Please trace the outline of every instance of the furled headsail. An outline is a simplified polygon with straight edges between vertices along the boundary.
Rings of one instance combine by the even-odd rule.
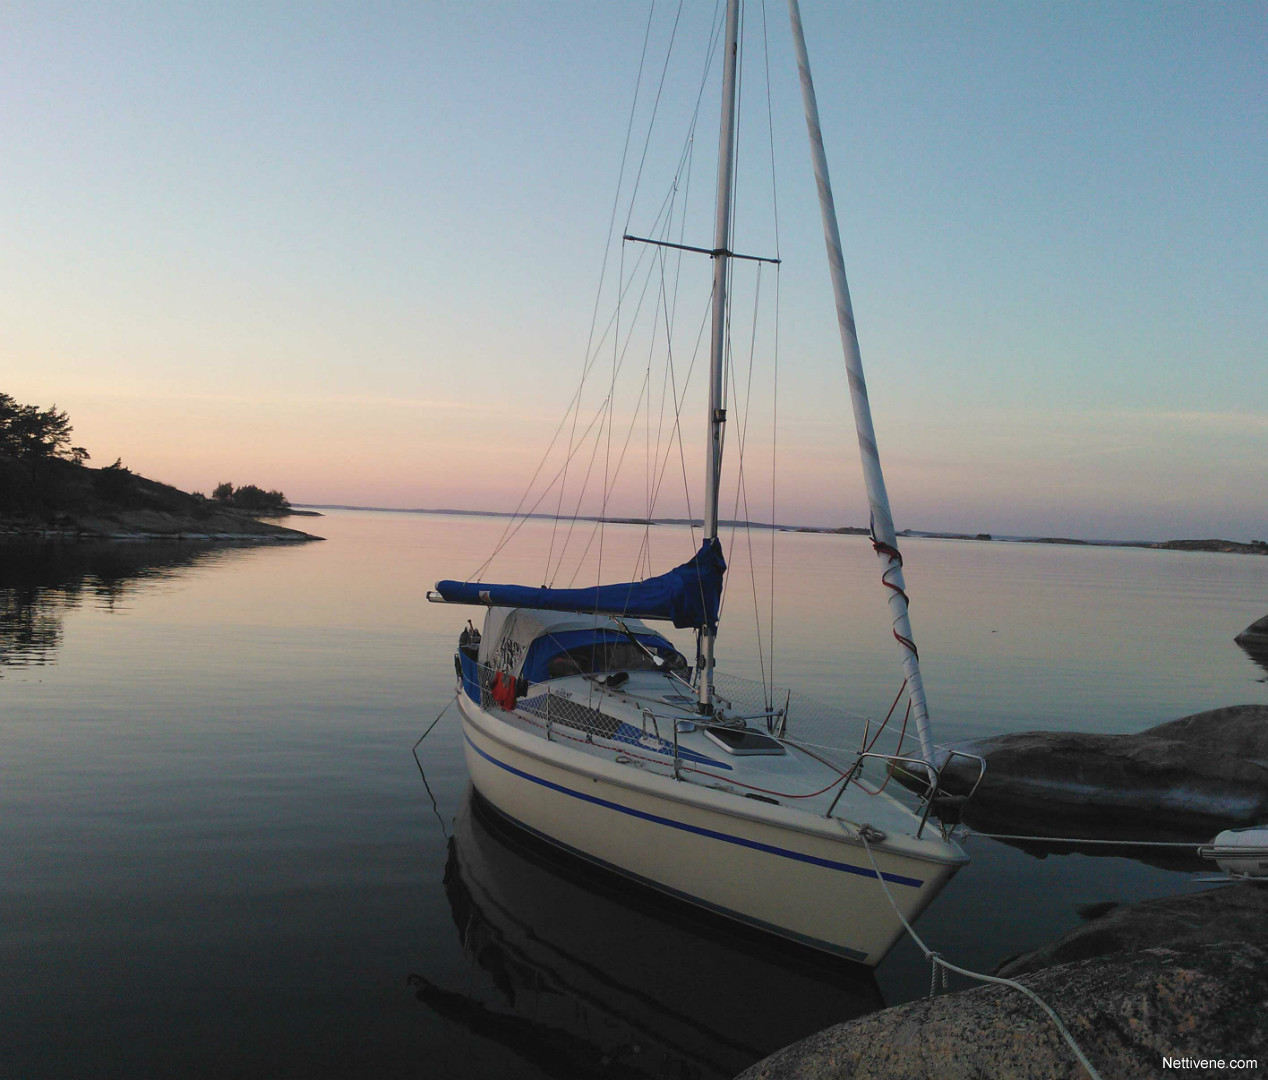
[[[567,589],[445,580],[437,582],[436,591],[443,602],[591,613],[632,618],[671,621],[676,628],[716,629],[724,574],[726,567],[719,540],[715,537],[707,539],[691,560],[663,574],[640,581]]]

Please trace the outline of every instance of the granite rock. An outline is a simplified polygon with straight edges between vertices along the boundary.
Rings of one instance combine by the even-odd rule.
[[[1108,910],[1047,945],[1007,961],[995,973],[1010,979],[1056,965],[1152,947],[1164,941],[1169,948],[1189,948],[1230,941],[1246,942],[1268,950],[1268,883],[1245,882],[1190,894],[1152,899],[1128,906],[1107,905]]]
[[[1261,1057],[1268,1042],[1268,888],[1248,884],[1119,908],[1042,949],[1010,962],[1000,973],[1026,985],[1052,1007],[1104,1078],[1154,1078],[1162,1073],[1162,1057],[1218,1058]],[[767,1058],[743,1072],[738,1080],[979,1080],[998,1077],[1018,1080],[1086,1077],[1084,1071],[1050,1019],[1028,998],[1012,988],[990,984],[934,998],[916,1001],[829,1028]]]
[[[957,745],[983,757],[988,767],[967,811],[968,822],[982,829],[984,817],[996,831],[1010,831],[1008,822],[1047,823],[1049,835],[1070,835],[1068,822],[1108,822],[1137,833],[1145,825],[1155,837],[1162,831],[1198,841],[1211,838],[1220,829],[1268,822],[1268,705],[1239,705],[1198,713],[1131,735],[1041,731],[1008,734]],[[977,775],[977,764],[954,758],[943,772],[943,789],[952,794],[966,794]]]
[[[1250,625],[1235,638],[1236,643],[1249,650],[1256,647],[1263,649],[1268,648],[1268,614]]]

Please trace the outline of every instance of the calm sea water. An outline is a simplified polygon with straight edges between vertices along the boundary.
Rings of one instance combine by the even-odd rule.
[[[27,1077],[290,1076],[709,1077],[730,1075],[763,1054],[828,1023],[924,994],[929,970],[908,941],[871,977],[837,965],[810,964],[555,861],[491,821],[470,798],[452,709],[412,755],[413,744],[453,695],[452,649],[467,611],[424,602],[435,578],[467,576],[495,546],[506,522],[494,519],[344,512],[309,521],[329,541],[300,547],[199,550],[162,545],[4,549],[0,554],[0,1075]],[[915,623],[941,739],[1043,727],[1128,732],[1209,707],[1268,700],[1267,676],[1231,639],[1268,609],[1268,559],[1169,552],[908,540],[905,547]],[[776,547],[775,680],[871,715],[884,714],[900,680],[873,556],[861,538],[780,533]],[[1194,890],[1191,873],[1118,857],[1036,856],[979,838],[970,863],[921,921],[922,934],[955,962],[984,970],[1077,924],[1080,905]],[[735,541],[719,666],[758,675],[753,608],[769,611],[770,534]],[[527,525],[490,576],[540,581],[550,526]],[[629,525],[603,531],[605,577],[627,574],[645,534]],[[649,535],[658,569],[691,552],[689,540],[655,528]],[[596,538],[582,574],[599,559]]]

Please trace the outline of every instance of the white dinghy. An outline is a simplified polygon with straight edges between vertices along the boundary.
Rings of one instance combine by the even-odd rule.
[[[1238,878],[1268,882],[1268,826],[1262,825],[1226,830],[1217,835],[1212,842],[1199,848],[1199,854],[1206,858],[1215,860],[1220,870],[1231,879]]]
[[[902,661],[905,693],[920,748],[918,754],[880,754],[866,736],[849,755],[829,754],[794,737],[797,717],[789,696],[715,672],[714,651],[725,566],[718,537],[728,297],[735,120],[738,0],[729,0],[723,44],[723,85],[714,243],[707,250],[653,240],[646,243],[707,253],[714,261],[703,545],[692,560],[664,574],[640,581],[568,589],[442,580],[429,600],[488,607],[482,632],[464,630],[456,660],[465,751],[473,784],[488,803],[523,828],[576,855],[685,901],[802,944],[868,965],[877,965],[904,930],[889,899],[910,922],[929,904],[968,857],[930,813],[939,779],[895,534],[877,453],[796,0],[790,2],[806,114],[877,553]],[[918,804],[876,782],[897,768],[928,783]],[[652,625],[662,621],[697,633],[694,664]]]

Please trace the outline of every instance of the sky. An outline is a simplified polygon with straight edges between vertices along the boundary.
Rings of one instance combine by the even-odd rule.
[[[512,510],[568,408],[586,356],[595,303],[636,263],[634,246],[608,245],[610,221],[646,236],[673,175],[706,55],[715,4],[685,2],[673,43],[683,72],[666,78],[646,158],[640,153],[677,3],[36,3],[14,0],[0,9],[0,389],[27,403],[66,409],[94,464],[122,463],[150,477],[206,493],[223,480],[283,490],[294,502]],[[1268,535],[1268,3],[825,3],[802,4],[877,433],[898,528],[1117,539]],[[784,5],[747,5],[740,161],[758,177],[737,196],[736,250],[781,256],[779,271],[736,270],[736,306],[762,310],[761,332],[731,330],[737,377],[728,445],[730,474],[744,427],[750,516],[816,526],[867,523]],[[682,239],[709,247],[716,91],[711,80],[702,102]],[[610,470],[627,422],[653,443],[637,369],[594,459]],[[679,493],[696,485],[703,405],[685,399],[682,461],[668,455]],[[646,510],[647,466],[633,467],[607,508],[628,515]],[[774,296],[778,295],[778,423],[773,423]],[[685,303],[674,342],[692,340],[698,307]],[[680,513],[686,494],[663,494],[654,511]],[[706,258],[680,266],[707,289]],[[768,220],[771,189],[778,193],[778,242]],[[763,382],[746,383],[750,341]],[[778,493],[770,509],[771,443]]]

